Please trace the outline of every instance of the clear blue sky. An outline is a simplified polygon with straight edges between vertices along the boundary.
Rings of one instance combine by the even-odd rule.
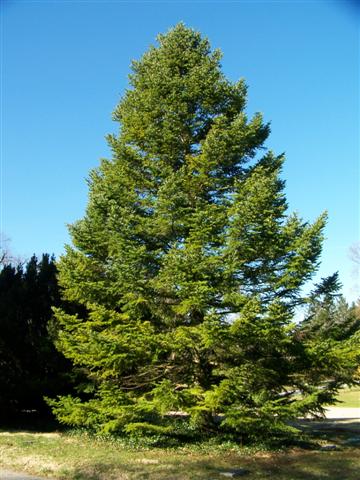
[[[291,211],[297,210],[305,220],[313,221],[324,209],[329,211],[329,220],[319,276],[326,276],[339,269],[345,293],[349,299],[356,299],[354,268],[348,254],[350,245],[359,240],[359,54],[358,11],[354,2],[346,1],[127,1],[2,1],[2,126],[1,231],[10,237],[12,253],[26,257],[33,253],[52,252],[58,256],[69,239],[66,224],[82,217],[87,200],[86,178],[90,169],[98,165],[99,159],[110,154],[103,136],[118,129],[110,114],[126,88],[130,62],[140,57],[160,32],[164,32],[181,20],[209,37],[213,47],[223,50],[223,70],[231,80],[244,77],[249,87],[248,114],[261,111],[273,127],[267,145],[277,153],[286,152],[287,159],[284,174],[287,184],[286,191]]]

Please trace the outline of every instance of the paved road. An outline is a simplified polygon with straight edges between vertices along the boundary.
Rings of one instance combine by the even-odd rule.
[[[331,419],[352,419],[360,421],[360,407],[358,408],[351,408],[333,407],[330,407],[326,408],[326,418]]]
[[[28,475],[20,473],[11,472],[6,470],[0,470],[0,480],[45,480],[42,478]]]

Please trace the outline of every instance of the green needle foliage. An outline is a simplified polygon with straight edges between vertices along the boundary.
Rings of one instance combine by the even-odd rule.
[[[114,112],[114,119],[120,123],[120,134],[108,138],[114,156],[90,173],[88,206],[84,218],[70,227],[73,246],[68,246],[58,265],[60,282],[66,300],[82,305],[88,314],[79,317],[57,308],[58,347],[89,380],[79,387],[79,397],[64,397],[51,401],[55,413],[62,422],[114,433],[181,435],[191,431],[195,434],[232,434],[245,439],[286,432],[288,419],[306,412],[320,412],[326,391],[316,388],[328,377],[330,369],[325,346],[321,356],[295,336],[292,321],[295,307],[302,301],[300,291],[319,265],[325,214],[312,224],[304,222],[296,215],[288,215],[281,170],[284,157],[263,149],[270,130],[259,113],[249,120],[245,113],[246,87],[243,81],[231,84],[221,72],[220,51],[212,51],[208,40],[180,23],[165,35],[158,36],[159,47],[151,47],[139,61],[133,62],[129,88]]]

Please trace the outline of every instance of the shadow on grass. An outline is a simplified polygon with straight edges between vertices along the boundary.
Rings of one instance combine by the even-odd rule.
[[[322,440],[335,443],[340,446],[350,445],[354,447],[360,447],[360,419],[333,419],[329,420],[300,420],[296,426],[310,438],[316,441]]]
[[[266,458],[238,457],[221,461],[209,460],[186,459],[177,462],[161,463],[157,465],[126,464],[123,469],[119,468],[111,469],[111,465],[101,464],[94,465],[90,468],[76,469],[63,478],[75,480],[104,480],[108,478],[115,478],[119,480],[216,480],[227,478],[222,475],[240,469],[248,472],[240,477],[249,480],[257,479],[298,480],[358,480],[359,464],[354,462],[354,454],[349,452],[344,455],[322,452],[314,453],[310,455],[298,452],[294,454],[280,454]]]
[[[321,479],[342,480],[358,480],[360,463],[355,464],[356,457],[353,451],[349,452],[312,452],[311,454],[301,453],[294,455],[287,455],[285,454],[280,457],[274,458],[269,462],[260,462],[259,469],[254,473],[253,478],[275,478],[283,480],[287,479],[296,480],[317,480]]]
[[[186,450],[150,446],[144,450],[114,441],[109,443],[100,441],[98,446],[106,446],[106,456],[102,451],[96,454],[97,458],[92,458],[89,449],[96,446],[96,436],[93,443],[90,435],[85,437],[90,443],[84,442],[84,437],[74,435],[74,443],[66,443],[69,448],[73,445],[76,452],[76,465],[64,464],[57,478],[64,480],[107,480],[111,478],[118,480],[219,480],[226,478],[220,474],[244,468],[249,472],[241,478],[252,480],[268,479],[285,480],[358,480],[360,468],[360,423],[356,421],[332,420],[318,421],[303,420],[296,424],[310,441],[289,445],[284,451],[251,451],[247,448],[231,450],[231,443],[217,446],[212,444],[211,451],[206,449],[202,451],[189,444]],[[61,430],[59,424],[50,418],[27,413],[12,419],[8,418],[0,427],[16,432],[25,430],[30,433],[39,432],[47,433]],[[337,449],[325,451],[319,450],[319,445],[330,443],[337,445]],[[359,439],[359,444],[351,441]],[[60,442],[57,448],[62,448]]]
[[[60,431],[65,431],[67,428],[59,424],[51,414],[43,414],[36,411],[23,411],[5,415],[0,415],[0,429],[12,431],[23,431],[47,433],[55,430]]]

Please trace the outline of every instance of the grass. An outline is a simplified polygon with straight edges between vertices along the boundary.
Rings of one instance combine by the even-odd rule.
[[[247,479],[308,480],[357,480],[360,467],[360,438],[355,429],[358,425],[345,422],[305,422],[301,425],[303,429],[311,432],[313,439],[319,445],[331,442],[338,445],[338,449],[333,451],[323,451],[318,448],[312,449],[294,448],[282,451],[251,450],[234,445],[225,445],[203,444],[196,446],[170,449],[133,447],[120,441],[95,439],[83,434],[72,434],[61,432],[0,431],[0,467],[63,480],[198,480],[219,480],[225,477],[220,474],[241,468],[248,470]]]
[[[337,398],[337,399],[340,403],[335,404],[334,406],[345,408],[356,408],[356,407],[360,408],[360,387],[357,386],[352,388],[342,389],[339,394]]]

